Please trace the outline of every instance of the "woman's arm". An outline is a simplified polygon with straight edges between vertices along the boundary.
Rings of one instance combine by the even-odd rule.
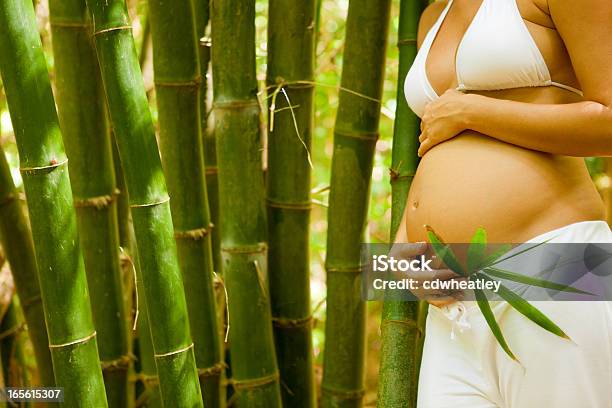
[[[579,1],[549,0],[549,8],[555,25],[567,48],[577,77],[583,89],[585,101],[576,103],[555,105],[538,104],[501,100],[473,94],[463,94],[456,91],[447,91],[442,97],[428,105],[423,116],[420,155],[424,155],[430,148],[457,135],[463,130],[471,129],[509,143],[535,150],[556,154],[574,156],[612,156],[612,24],[612,0],[585,0]]]

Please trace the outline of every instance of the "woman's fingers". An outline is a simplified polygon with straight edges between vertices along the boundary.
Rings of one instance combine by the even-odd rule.
[[[455,302],[463,300],[465,295],[463,291],[459,290],[445,290],[447,291],[442,291],[427,293],[424,294],[423,298],[429,303],[439,308]],[[465,278],[460,279],[464,280]]]
[[[423,132],[419,135],[419,142],[421,142],[422,143],[425,139],[426,141],[427,137],[425,133]],[[423,131],[423,130],[422,128],[421,131]]]
[[[433,271],[433,275],[431,280],[439,280],[444,281],[452,279],[457,279],[462,278],[461,275],[460,275],[453,271],[449,269],[437,269]]]
[[[408,259],[423,254],[427,249],[427,242],[418,242],[416,243],[397,243],[393,245],[389,253],[389,257],[392,257],[398,260],[403,259]]]
[[[419,148],[418,151],[418,155],[419,157],[423,157],[425,154],[433,145],[431,141],[431,139],[427,138],[421,143]]]

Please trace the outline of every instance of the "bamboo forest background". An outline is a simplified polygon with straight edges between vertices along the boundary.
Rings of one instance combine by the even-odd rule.
[[[315,36],[316,46],[314,66],[314,124],[310,154],[312,169],[310,184],[312,207],[309,238],[311,307],[313,314],[312,346],[316,385],[322,382],[325,345],[326,297],[327,220],[335,126],[341,126],[336,121],[341,98],[339,94],[344,56],[349,0],[318,0]],[[390,180],[391,156],[398,84],[404,78],[398,78],[399,65],[398,40],[400,0],[391,2],[390,16],[380,109],[379,138],[375,145],[365,239],[371,242],[388,242],[391,225],[392,198]],[[2,318],[0,329],[0,346],[4,383],[14,386],[37,383],[32,343],[23,330],[23,313],[18,301],[11,302],[12,286],[8,263],[3,263],[0,282],[4,287],[0,289],[0,311]],[[171,87],[154,83],[154,70],[164,68],[153,64],[153,47],[173,47],[172,39],[164,42],[163,33],[151,33],[149,17],[163,21],[163,11],[148,8],[146,0],[128,0],[128,9],[137,50],[154,125],[159,129],[159,124],[172,108],[161,98],[170,98]],[[261,130],[265,136],[268,132],[266,90],[270,84],[266,76],[268,69],[268,30],[270,24],[290,24],[293,20],[287,16],[277,14],[274,21],[269,21],[268,1],[257,0],[255,4],[256,52],[256,79],[260,90],[259,101],[263,112]],[[366,328],[365,392],[363,403],[368,406],[376,405],[381,355],[381,325],[382,303],[370,301],[366,306],[367,319]],[[0,101],[0,144],[7,158],[13,180],[19,191],[23,191],[16,143],[6,102],[3,94]],[[35,0],[36,19],[55,95],[59,74],[53,47],[62,52],[53,42],[47,0]],[[605,159],[589,158],[587,163],[593,179],[610,208],[612,193],[612,164],[607,168]],[[337,384],[328,379],[328,391],[333,394],[336,387],[348,388],[344,394],[332,395],[326,406],[350,407],[357,406],[342,400],[361,400],[358,383],[353,392],[347,384]],[[220,355],[214,344],[210,346],[210,356],[199,350],[196,343],[196,363],[199,370],[211,366]],[[155,375],[155,364],[142,358],[137,364],[138,370],[146,375]],[[269,396],[263,396],[258,404],[249,405],[247,398],[238,406],[276,406],[260,402],[268,398],[274,400],[274,390],[268,390]],[[217,35],[241,35],[231,23],[227,27],[221,26]],[[366,2],[372,9],[385,8],[388,0]],[[217,314],[223,315],[224,295],[218,291]],[[405,1],[414,12],[418,12],[422,1]],[[163,156],[172,153],[162,139],[160,144]],[[209,107],[212,100],[212,81],[209,74]],[[208,120],[207,134],[213,134],[213,120]],[[120,358],[125,352],[120,350],[106,359]],[[199,334],[192,321],[191,335],[195,338]],[[189,250],[179,244],[179,252],[184,255]],[[129,288],[132,277],[129,273],[124,278]],[[224,381],[218,375],[206,381]],[[165,106],[166,112],[158,111],[158,106]],[[263,149],[264,161],[269,150]],[[37,335],[30,326],[30,336]],[[151,37],[159,43],[152,46]],[[240,75],[241,71],[237,66],[235,74]],[[148,346],[141,344],[141,353]],[[166,75],[166,81],[176,81]],[[148,401],[153,406],[155,396]],[[388,407],[400,406],[389,402]],[[109,406],[113,405],[109,392]],[[187,289],[187,302],[191,305]],[[297,87],[293,92],[299,97]],[[270,4],[282,4],[271,0]]]

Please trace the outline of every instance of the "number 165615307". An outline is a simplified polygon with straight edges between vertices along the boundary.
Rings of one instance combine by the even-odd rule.
[[[0,388],[0,402],[63,402],[64,398],[63,392],[63,388],[40,387],[38,388],[24,388],[9,387],[5,388]]]

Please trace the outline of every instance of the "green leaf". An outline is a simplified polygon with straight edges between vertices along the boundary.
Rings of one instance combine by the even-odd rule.
[[[450,246],[444,243],[443,241],[435,232],[431,227],[426,225],[425,227],[427,231],[428,237],[434,251],[439,258],[443,261],[446,266],[455,272],[463,276],[467,276],[464,269],[458,261],[455,255]]]
[[[468,247],[467,254],[467,263],[468,275],[473,273],[479,270],[480,264],[481,266],[485,257],[485,252],[487,240],[486,232],[483,227],[479,227],[473,237]]]
[[[480,266],[481,269],[487,266],[491,265],[496,261],[502,256],[512,249],[512,245],[510,244],[502,244],[502,245],[490,254],[485,257],[485,259]]]
[[[474,289],[478,305],[482,313],[494,336],[502,348],[510,358],[520,363],[509,347],[498,324],[492,311],[486,296],[482,290],[478,289]]]
[[[571,340],[567,334],[558,326],[538,309],[525,300],[517,294],[500,284],[498,292],[499,296],[509,303],[511,306],[530,320],[546,330],[560,337]],[[486,280],[492,282],[495,280],[478,272],[477,277],[481,277]]]
[[[487,274],[498,278],[512,281],[532,286],[540,287],[560,291],[594,296],[594,294],[574,288],[570,286],[528,276],[519,273],[492,267],[488,267],[482,270]]]
[[[552,237],[549,239],[544,241],[533,245],[517,252],[511,255],[504,258],[499,259],[487,266],[491,266],[502,262],[515,257],[519,255],[527,252],[538,247],[547,243],[556,237]]]

